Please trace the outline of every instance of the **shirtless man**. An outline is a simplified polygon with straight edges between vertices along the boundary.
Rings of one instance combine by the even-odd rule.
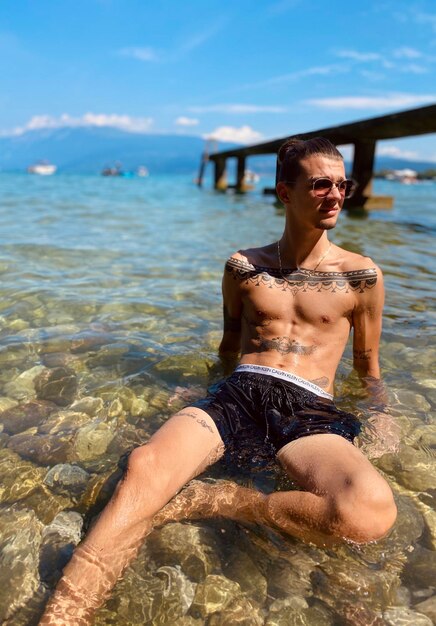
[[[242,521],[262,522],[299,538],[343,538],[361,543],[379,539],[387,533],[396,519],[396,507],[389,486],[353,442],[361,426],[355,417],[336,408],[332,400],[335,373],[352,329],[354,366],[370,393],[381,394],[378,354],[384,294],[381,270],[369,258],[343,250],[328,241],[328,231],[335,227],[345,197],[352,193],[353,182],[345,179],[343,158],[334,145],[321,137],[305,141],[289,140],[280,148],[277,193],[286,210],[286,225],[281,240],[266,246],[237,252],[227,261],[223,279],[224,329],[219,355],[231,359],[241,353],[239,364],[233,374],[210,396],[179,412],[165,423],[146,445],[137,448],[130,454],[127,471],[108,504],[80,546],[75,551],[40,624],[85,624],[115,583],[153,525],[174,519],[219,515]],[[265,443],[276,455],[283,468],[301,489],[267,495],[229,482],[213,485],[195,481],[174,498],[182,487],[228,450],[237,450],[241,443],[250,451],[256,438]]]

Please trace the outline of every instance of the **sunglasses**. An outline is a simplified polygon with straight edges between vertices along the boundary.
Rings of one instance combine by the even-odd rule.
[[[317,197],[326,197],[331,191],[333,187],[336,187],[343,198],[350,198],[356,190],[357,184],[353,179],[345,179],[337,183],[334,182],[328,178],[322,177],[310,181],[310,183],[312,190]],[[295,183],[297,181],[285,181],[289,184]]]

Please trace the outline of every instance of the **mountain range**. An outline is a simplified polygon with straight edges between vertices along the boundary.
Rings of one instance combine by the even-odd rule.
[[[0,137],[0,171],[19,171],[40,160],[46,160],[58,166],[58,172],[85,174],[100,173],[102,169],[120,162],[124,171],[134,171],[140,166],[146,166],[151,174],[195,174],[198,170],[205,142],[201,137],[182,135],[136,134],[109,127],[63,127],[65,128],[30,130],[20,135]],[[409,168],[419,171],[434,168],[435,164],[430,162],[406,160],[384,156],[376,158],[376,170]],[[275,158],[271,155],[250,158],[247,165],[258,173],[273,174],[275,170]],[[217,150],[225,150],[235,146],[234,144],[218,143]]]

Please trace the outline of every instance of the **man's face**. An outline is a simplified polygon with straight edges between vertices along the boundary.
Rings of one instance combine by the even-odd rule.
[[[343,161],[319,155],[314,155],[299,162],[301,171],[293,186],[287,186],[287,192],[289,201],[286,205],[292,219],[309,227],[313,227],[323,230],[328,230],[334,228],[343,205],[344,199],[335,185],[325,197],[318,197],[312,189],[312,182],[319,178],[327,178],[337,184],[345,179],[345,171]]]

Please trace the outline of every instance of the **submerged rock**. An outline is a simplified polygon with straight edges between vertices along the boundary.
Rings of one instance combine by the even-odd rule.
[[[15,434],[20,433],[32,427],[39,427],[43,422],[53,411],[56,407],[54,404],[43,401],[34,400],[29,402],[11,407],[0,414],[0,423],[3,424],[4,430],[9,434]]]
[[[406,445],[401,445],[399,452],[396,454],[387,454],[379,460],[378,466],[386,472],[394,476],[396,481],[408,489],[415,491],[426,491],[434,488],[434,477],[436,469],[436,460],[430,455],[423,450],[418,450]]]
[[[35,381],[37,377],[45,372],[46,368],[43,366],[37,365],[19,374],[16,378],[5,384],[4,389],[8,397],[18,400],[28,400],[33,398],[36,396]]]
[[[35,388],[38,399],[51,401],[60,406],[67,406],[73,402],[78,386],[77,378],[74,370],[66,367],[57,367],[53,369],[46,369],[37,376],[35,380]]]
[[[66,435],[61,437],[49,435],[41,435],[29,433],[24,433],[11,437],[8,442],[8,448],[14,451],[23,458],[44,466],[57,464],[66,462],[71,459],[71,448],[74,435]]]
[[[417,544],[409,555],[404,569],[403,576],[404,581],[412,591],[430,588],[436,589],[436,552],[427,549]]]
[[[267,595],[267,579],[265,578],[249,555],[242,551],[235,546],[229,559],[223,568],[226,576],[239,584],[243,592],[247,593],[251,597],[261,603],[265,602]]]
[[[276,600],[270,605],[268,615],[265,621],[265,626],[333,626],[337,623],[334,620],[334,615],[328,608],[321,604],[317,603],[310,607],[304,598],[298,596],[294,596],[280,600]]]
[[[433,626],[432,620],[427,616],[414,611],[405,607],[396,607],[388,609],[383,613],[384,623],[388,626]]]
[[[53,520],[50,524],[43,529],[42,534],[42,542],[40,554],[40,561],[39,570],[42,581],[52,586],[57,582],[61,575],[62,570],[71,557],[75,546],[80,542],[83,522],[82,517],[78,513],[71,511],[61,511]]]
[[[147,540],[148,549],[157,562],[176,566],[180,565],[184,573],[193,581],[200,581],[210,574],[221,571],[221,563],[218,555],[219,549],[214,533],[209,529],[181,523],[171,523],[152,533]]]
[[[80,497],[86,490],[89,478],[89,474],[84,470],[76,465],[66,464],[58,464],[48,471],[44,479],[44,483],[57,494],[75,497]]]
[[[434,624],[436,621],[436,595],[432,596],[424,601],[420,602],[413,607],[418,613],[423,614],[430,618]]]
[[[71,411],[75,411],[81,413],[86,413],[88,416],[93,417],[99,416],[104,407],[103,399],[98,397],[86,396],[75,401],[70,407]]]
[[[0,474],[1,478],[0,485],[0,503],[14,503],[27,497],[42,483],[45,471],[41,468],[36,468],[33,464],[23,460],[16,454],[7,448],[0,451]]]
[[[243,596],[238,596],[229,602],[221,612],[212,614],[208,621],[208,626],[264,626],[264,620],[260,606],[256,604],[248,598]]]
[[[105,453],[114,436],[114,432],[108,424],[101,422],[96,422],[81,427],[78,431],[75,437],[72,454],[74,459],[81,461],[93,459]]]
[[[241,594],[241,589],[238,583],[230,580],[221,575],[215,575],[211,574],[206,576],[205,580],[197,585],[195,595],[190,612],[195,617],[201,617],[205,618],[210,615],[226,608],[235,598]]]
[[[2,623],[29,600],[38,589],[40,580],[38,571],[39,559],[39,549],[41,542],[41,534],[43,526],[32,511],[21,510],[13,506],[0,509],[0,622]]]

